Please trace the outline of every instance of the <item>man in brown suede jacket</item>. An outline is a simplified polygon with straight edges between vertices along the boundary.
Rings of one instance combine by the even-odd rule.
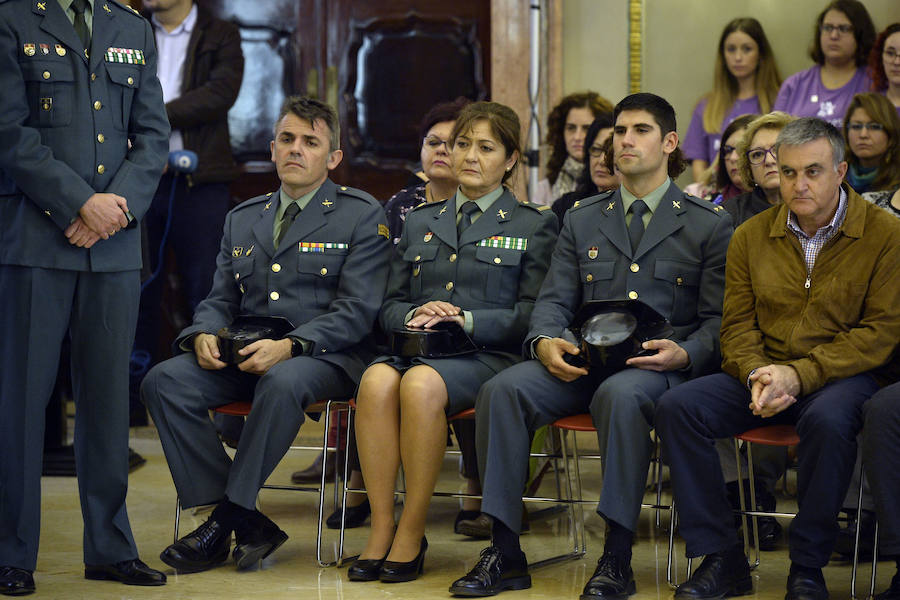
[[[837,515],[855,463],[857,434],[862,425],[862,405],[885,381],[896,380],[898,364],[894,357],[900,334],[900,221],[869,203],[841,182],[847,168],[842,137],[838,129],[816,118],[803,118],[786,125],[770,152],[777,156],[783,203],[750,219],[735,232],[728,250],[721,341],[724,372],[686,382],[661,396],[655,421],[669,459],[682,536],[689,556],[707,556],[691,578],[677,589],[676,598],[704,599],[744,594],[752,589],[748,563],[734,534],[732,515],[712,440],[770,424],[795,424],[799,437],[799,511],[790,529],[790,568],[786,600],[826,599],[828,595],[821,569],[828,562],[837,532]]]

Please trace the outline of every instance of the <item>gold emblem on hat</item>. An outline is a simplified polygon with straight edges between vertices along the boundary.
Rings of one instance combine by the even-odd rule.
[[[614,209],[615,205],[615,203],[611,201],[608,205],[606,209],[608,211]]]
[[[423,241],[427,243],[431,241],[433,237],[433,232],[429,231],[430,232],[427,232],[423,238]]]

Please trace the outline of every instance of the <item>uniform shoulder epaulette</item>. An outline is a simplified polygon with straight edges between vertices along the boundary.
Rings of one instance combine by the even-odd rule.
[[[140,14],[141,13],[129,5],[125,3],[120,0],[105,0],[106,2],[111,3],[118,6],[127,12],[135,15],[143,19],[144,17]]]
[[[542,212],[549,211],[551,207],[550,206],[537,204],[529,201],[530,202],[524,202],[520,203],[521,205],[537,211]]]
[[[683,198],[696,205],[704,209],[720,215],[728,212],[721,206],[714,204],[710,201],[699,198],[683,192]]]
[[[576,201],[573,205],[569,210],[577,210],[593,204],[602,200],[604,200],[612,196],[615,190],[611,191],[603,192],[595,196],[593,196]]]
[[[372,195],[364,191],[359,189],[341,185],[337,185],[337,193],[370,203],[375,203],[380,205]]]
[[[279,197],[275,196],[276,192],[270,192],[246,200],[240,203],[231,210],[237,211],[260,204],[268,202],[277,202]]]
[[[417,210],[423,207],[428,206],[438,206],[447,203],[448,199],[444,199],[433,202],[429,203],[430,202],[425,201],[413,207],[411,211]]]

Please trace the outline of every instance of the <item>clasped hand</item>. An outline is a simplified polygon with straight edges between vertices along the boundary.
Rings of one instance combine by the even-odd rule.
[[[791,366],[771,364],[757,369],[750,377],[751,385],[751,402],[749,407],[753,414],[765,418],[771,417],[781,412],[796,402],[801,389],[801,383],[797,372]]]
[[[406,324],[407,327],[418,328],[429,328],[441,322],[455,322],[462,328],[465,323],[465,319],[462,313],[462,309],[450,303],[443,301],[430,301],[415,310],[412,317]]]
[[[286,338],[278,340],[264,339],[254,342],[239,350],[238,354],[247,358],[237,365],[238,369],[244,372],[260,375],[265,374],[271,367],[280,362],[291,358],[291,340]],[[196,336],[194,343],[195,354],[198,363],[201,368],[209,370],[218,370],[228,366],[222,361],[218,345],[218,338],[214,335],[206,333],[201,333]]]
[[[128,220],[126,214],[128,210],[127,202],[124,197],[110,193],[94,193],[79,210],[79,216],[65,229],[65,234],[70,244],[90,249],[100,239],[107,239],[128,225]]]

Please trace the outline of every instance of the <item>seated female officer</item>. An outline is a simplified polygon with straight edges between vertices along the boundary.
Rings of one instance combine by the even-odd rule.
[[[356,433],[361,465],[372,512],[370,536],[358,562],[347,573],[352,581],[409,581],[421,574],[427,542],[424,536],[426,514],[445,451],[448,416],[473,406],[480,386],[496,373],[518,361],[532,308],[549,263],[557,232],[556,218],[546,207],[520,203],[503,184],[512,174],[520,156],[520,122],[511,108],[494,102],[476,102],[463,108],[450,135],[453,166],[460,185],[454,197],[421,206],[408,213],[400,241],[391,262],[388,290],[378,319],[385,332],[404,327],[429,328],[444,321],[461,326],[478,347],[478,351],[460,356],[438,358],[383,356],[364,372],[357,395]],[[407,494],[401,518],[395,527],[394,492],[398,467],[403,464]]]

